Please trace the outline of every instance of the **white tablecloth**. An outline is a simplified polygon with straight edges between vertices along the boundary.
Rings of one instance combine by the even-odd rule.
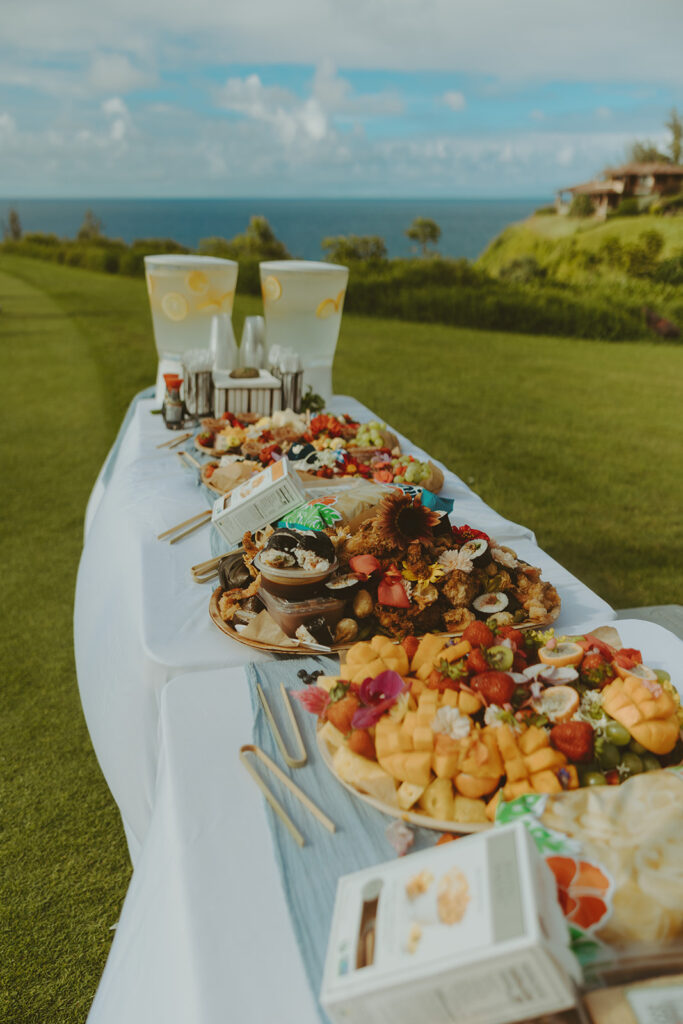
[[[93,745],[108,784],[121,813],[132,858],[136,862],[152,813],[158,756],[159,699],[164,685],[180,673],[239,665],[265,656],[224,636],[209,619],[210,586],[193,584],[188,568],[210,556],[208,526],[173,546],[155,539],[160,532],[208,507],[206,497],[174,453],[155,446],[170,437],[159,416],[149,415],[155,404],[151,399],[137,402],[105,486],[101,481],[89,508],[88,527],[78,576],[75,611],[75,651],[80,694]],[[559,625],[570,625],[595,614],[605,620],[615,617],[611,608],[536,546],[533,532],[496,514],[455,475],[446,468],[443,495],[455,499],[453,521],[473,525],[512,545],[522,558],[542,568],[544,577],[557,585],[563,604]],[[376,419],[376,415],[349,397],[337,396],[329,406],[332,411],[349,413],[361,421]],[[424,459],[428,456],[401,436],[402,450]]]
[[[317,1024],[319,1018],[298,952],[276,866],[263,798],[237,757],[240,745],[251,740],[251,709],[244,671],[235,668],[180,675],[164,688],[160,702],[160,766],[153,814],[127,895],[105,971],[87,1024],[301,1024]],[[617,623],[624,644],[641,650],[648,665],[674,672],[681,661],[682,642],[654,623],[628,619]],[[316,826],[302,809],[299,823],[311,843],[316,843]],[[604,621],[599,617],[576,626],[585,632]]]

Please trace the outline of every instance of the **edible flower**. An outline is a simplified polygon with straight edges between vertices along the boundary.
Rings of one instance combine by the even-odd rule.
[[[406,608],[410,607],[410,601],[402,575],[396,566],[392,565],[387,569],[378,586],[377,597],[379,603],[391,607],[402,608]]]
[[[401,564],[403,565],[402,574],[404,578],[410,581],[418,581],[418,590],[421,585],[425,586],[428,584],[433,583],[445,575],[444,570],[437,561],[430,565],[428,573],[422,576],[418,576],[412,572],[405,561]]]
[[[360,685],[359,698],[363,706],[356,711],[352,720],[352,727],[357,728],[369,728],[375,725],[386,711],[395,704],[399,696],[406,688],[406,684],[400,675],[392,670],[386,670],[373,678],[368,678]]]
[[[482,539],[490,543],[490,537],[485,533],[469,526],[466,524],[460,527],[452,527],[454,537],[457,543],[462,544],[474,539]]]
[[[367,581],[373,573],[381,567],[379,560],[375,556],[368,554],[353,556],[349,561],[349,566],[351,570],[357,577],[360,581]]]
[[[302,704],[307,711],[322,717],[326,710],[330,701],[330,695],[326,690],[318,686],[311,686],[303,690],[298,690],[290,691],[291,695]]]

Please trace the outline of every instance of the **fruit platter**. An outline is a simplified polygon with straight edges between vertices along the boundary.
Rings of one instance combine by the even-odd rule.
[[[359,424],[347,416],[336,417],[330,414],[319,414],[311,419],[288,410],[275,412],[272,417],[236,416],[226,412],[221,419],[206,419],[202,421],[202,431],[195,439],[195,447],[203,454],[221,459],[202,468],[202,481],[216,494],[224,493],[231,488],[222,484],[220,472],[214,479],[215,470],[226,468],[226,460],[249,459],[258,468],[263,468],[284,457],[293,461],[300,473],[307,477],[328,479],[355,475],[378,482],[419,486],[436,494],[443,487],[444,479],[442,470],[430,461],[421,461],[410,455],[402,455],[396,436],[378,422]]]
[[[556,635],[553,629],[522,632],[514,627],[474,621],[457,640],[435,635],[405,637],[399,645],[381,634],[348,649],[335,676],[319,675],[310,686],[291,692],[318,720],[318,744],[326,766],[348,790],[385,813],[436,830],[464,833],[491,826],[499,803],[529,794],[555,795],[585,787],[617,785],[635,775],[679,764],[683,761],[682,712],[679,695],[667,671],[646,666],[639,650],[622,647],[617,630],[607,626],[583,635]]]
[[[452,526],[447,515],[423,504],[419,497],[399,491],[386,492],[355,526],[333,525],[324,530],[300,529],[290,525],[243,536],[243,554],[230,556],[221,578],[222,587],[211,596],[210,617],[225,633],[245,642],[259,639],[258,629],[252,625],[257,616],[261,625],[266,611],[282,629],[284,639],[268,648],[277,652],[294,644],[334,650],[381,633],[391,641],[431,633],[458,635],[476,620],[495,627],[538,628],[557,619],[561,600],[553,585],[541,579],[541,570],[518,559],[515,553],[478,529]],[[310,577],[307,567],[314,561],[325,566],[322,576]]]

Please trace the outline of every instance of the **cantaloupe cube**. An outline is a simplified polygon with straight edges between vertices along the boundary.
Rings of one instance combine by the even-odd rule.
[[[566,757],[560,752],[550,747],[544,747],[525,757],[524,761],[529,775],[549,769],[563,766],[566,762]]]
[[[432,817],[442,821],[452,820],[454,808],[454,799],[452,786],[449,779],[437,778],[428,785],[419,800],[419,806]]]
[[[434,734],[429,727],[418,725],[413,733],[413,746],[414,750],[426,751],[424,750],[432,751],[434,747]]]
[[[403,748],[401,740],[401,725],[392,721],[388,716],[384,716],[379,721],[376,727],[375,736],[375,747],[378,758],[401,752]]]
[[[381,766],[397,779],[426,787],[431,780],[431,769],[432,751],[413,751],[405,753],[395,753],[385,757],[379,758]]]
[[[519,780],[521,781],[509,782],[507,783],[503,790],[503,798],[507,801],[512,800],[520,796],[530,794],[533,792],[532,786],[530,784],[527,780]]]
[[[515,734],[509,725],[503,724],[495,728],[495,736],[498,747],[505,761],[518,757],[520,753]]]
[[[461,690],[458,694],[458,707],[461,712],[465,714],[472,715],[476,713],[482,706],[482,702],[478,696]]]
[[[452,778],[458,770],[462,754],[462,747],[459,742],[443,734],[435,734],[434,751],[432,762],[433,771],[439,778]]]
[[[505,769],[505,773],[509,782],[514,782],[528,778],[529,773],[524,760],[521,756],[510,760],[506,760],[504,765]]]
[[[528,755],[541,748],[549,746],[549,737],[545,730],[537,726],[531,726],[519,737],[518,744],[520,749],[524,755]]]
[[[454,708],[458,707],[458,701],[459,695],[457,691],[451,690],[445,690],[441,695],[440,705],[443,707],[452,707]]]
[[[402,782],[397,791],[398,806],[403,810],[409,810],[422,795],[425,791],[425,787],[412,784],[408,782]]]
[[[430,634],[426,634],[420,641],[420,642],[411,663],[411,675],[416,676],[420,679],[427,679],[434,666],[434,660],[436,656],[446,645],[446,640],[441,636]]]
[[[535,792],[555,794],[562,791],[562,787],[557,777],[553,771],[549,770],[544,770],[533,774],[530,780]]]
[[[453,820],[457,822],[468,823],[487,823],[486,805],[484,801],[480,799],[473,799],[460,795],[456,795],[454,801]]]
[[[496,792],[486,805],[486,813],[487,817],[490,821],[494,821],[498,805],[501,799],[501,791],[497,790]]]
[[[444,660],[449,664],[465,656],[471,652],[472,648],[468,641],[461,641],[451,646],[446,648],[439,653],[439,659]]]

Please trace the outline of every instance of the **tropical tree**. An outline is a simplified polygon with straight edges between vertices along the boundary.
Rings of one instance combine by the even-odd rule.
[[[21,240],[22,236],[22,228],[18,212],[14,208],[10,208],[8,212],[8,219],[7,223],[3,223],[3,236],[6,240],[17,241]]]
[[[378,236],[363,236],[350,235],[323,238],[322,247],[328,261],[339,263],[360,262],[358,261],[377,263],[385,261],[387,257],[387,249],[384,239]]]
[[[672,138],[669,147],[671,158],[674,164],[680,164],[683,148],[683,120],[675,107],[670,112],[669,119],[665,124],[671,133]]]
[[[627,156],[629,160],[639,163],[667,163],[671,162],[670,156],[658,149],[652,141],[645,140],[643,141],[634,141],[629,148]]]
[[[441,229],[433,219],[419,217],[414,219],[411,225],[405,232],[410,239],[417,242],[422,248],[422,256],[428,256],[427,244],[437,244],[441,236]]]
[[[85,213],[83,222],[78,232],[77,237],[78,241],[87,241],[101,237],[104,225],[95,215],[91,209],[87,209]]]

